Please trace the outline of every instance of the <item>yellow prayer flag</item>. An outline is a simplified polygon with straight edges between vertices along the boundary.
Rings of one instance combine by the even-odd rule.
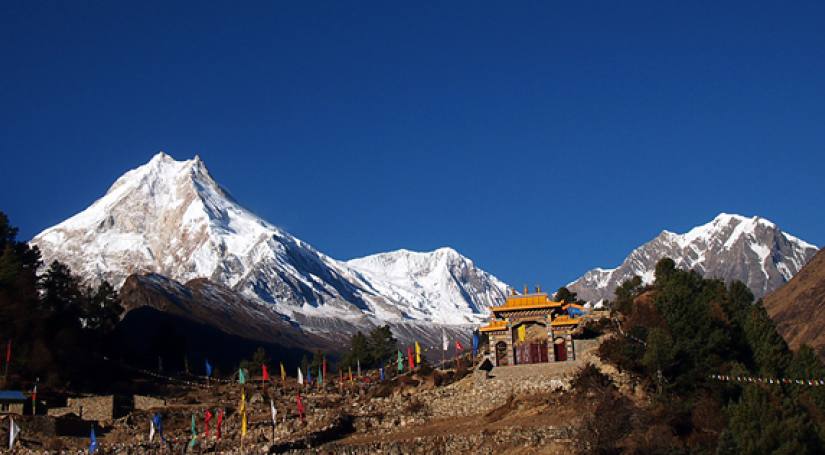
[[[280,362],[280,366],[281,376],[282,381],[285,381],[286,377],[285,369],[284,366],[283,362]]]
[[[523,325],[519,327],[517,332],[519,341],[523,342],[526,338],[526,326]]]
[[[241,437],[245,437],[247,433],[247,416],[246,412],[243,412],[242,416],[242,420]]]
[[[416,362],[416,364],[420,364],[421,362],[421,356],[420,358],[421,353],[421,349],[420,345],[416,340],[415,344]]]
[[[245,397],[245,393],[243,389],[242,388],[241,399],[239,408],[239,412],[244,413],[245,413],[246,408]]]

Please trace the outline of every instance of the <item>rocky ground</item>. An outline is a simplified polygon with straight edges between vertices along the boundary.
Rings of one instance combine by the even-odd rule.
[[[489,375],[482,371],[424,371],[382,383],[347,383],[342,386],[329,384],[325,389],[302,389],[301,394],[307,417],[303,423],[296,410],[297,385],[271,386],[265,390],[261,384],[246,384],[248,434],[242,439],[240,434],[241,418],[238,409],[241,387],[238,383],[203,386],[182,386],[163,408],[149,411],[136,411],[110,422],[101,422],[97,432],[100,453],[132,454],[184,452],[191,438],[191,417],[195,414],[199,440],[190,453],[333,453],[337,454],[408,453],[570,453],[580,405],[569,391],[572,376],[586,363],[600,364],[592,353],[598,342],[594,340],[581,344],[576,362],[495,368]],[[24,430],[15,453],[86,453],[89,437],[46,436],[35,431],[36,423],[30,416],[19,421]],[[203,411],[220,409],[225,411],[221,440],[215,438],[213,417],[209,438],[204,433]],[[162,414],[166,444],[148,441],[150,417],[154,411]],[[277,410],[277,422],[273,429],[268,395],[272,397]],[[621,382],[621,376],[614,371],[610,374]]]

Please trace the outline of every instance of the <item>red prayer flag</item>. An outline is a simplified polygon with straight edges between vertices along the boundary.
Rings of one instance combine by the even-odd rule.
[[[460,351],[463,350],[463,346],[461,344],[459,340],[456,340],[455,347],[456,345],[456,350]]]
[[[413,370],[415,367],[413,354],[412,347],[408,346],[407,350],[407,354],[409,366],[410,370]]]
[[[262,365],[262,371],[263,381],[267,381],[266,382],[270,381],[270,378],[266,365]]]
[[[217,416],[216,429],[216,436],[219,441],[221,438],[221,430],[224,413],[223,409],[219,409]]]
[[[304,412],[304,407],[300,393],[301,392],[298,392],[297,397],[297,409],[299,416],[302,421],[305,421]]]
[[[205,435],[207,438],[209,437],[210,429],[209,425],[212,418],[212,413],[207,409],[204,414],[205,428]]]

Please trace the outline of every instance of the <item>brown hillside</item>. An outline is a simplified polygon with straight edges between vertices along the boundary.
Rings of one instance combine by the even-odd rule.
[[[793,350],[798,349],[802,344],[807,344],[815,349],[825,359],[825,296],[825,249],[818,252],[789,282],[765,298],[764,303],[767,312],[777,325],[778,330]]]

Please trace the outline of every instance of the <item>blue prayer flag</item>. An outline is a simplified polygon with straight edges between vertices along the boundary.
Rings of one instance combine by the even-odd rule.
[[[380,377],[380,381],[384,381],[385,377],[384,375],[384,371],[383,367],[380,367],[379,369]]]
[[[209,362],[207,358],[205,361],[205,367],[206,375],[207,377],[211,377],[212,373],[212,366]]]
[[[91,430],[90,441],[89,452],[90,454],[94,454],[97,449],[98,445],[96,439],[94,427],[94,425],[92,425]]]
[[[474,358],[477,354],[479,342],[479,338],[478,333],[473,333],[472,344],[472,354]]]

